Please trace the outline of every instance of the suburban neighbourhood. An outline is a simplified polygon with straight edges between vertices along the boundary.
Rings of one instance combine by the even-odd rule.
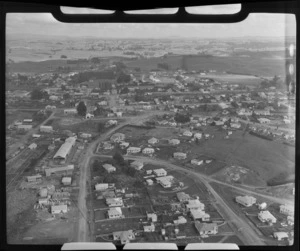
[[[294,87],[286,84],[286,77],[282,71],[285,61],[262,72],[259,64],[250,66],[249,61],[261,61],[254,48],[261,48],[270,62],[279,50],[277,40],[260,42],[254,39],[247,44],[238,39],[219,41],[206,39],[198,43],[182,39],[135,40],[127,39],[88,39],[83,43],[54,38],[50,42],[55,50],[46,45],[42,49],[52,57],[38,63],[33,60],[25,63],[17,60],[21,50],[15,39],[8,40],[6,87],[6,179],[8,236],[11,243],[48,244],[71,242],[112,242],[117,245],[138,242],[169,242],[184,246],[188,243],[235,243],[239,245],[292,245],[294,237],[295,149],[296,106]],[[238,68],[234,73],[227,65],[242,62],[244,69]],[[95,56],[81,58],[79,51],[95,52]],[[23,43],[31,47],[35,46],[30,39],[24,39]],[[194,54],[183,49],[192,43]]]

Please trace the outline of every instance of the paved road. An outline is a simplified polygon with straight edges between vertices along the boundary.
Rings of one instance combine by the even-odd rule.
[[[89,174],[89,164],[90,158],[94,156],[99,156],[94,154],[96,147],[99,142],[105,141],[109,136],[122,127],[129,124],[137,124],[141,123],[146,120],[151,116],[162,112],[158,111],[154,111],[146,114],[142,114],[142,115],[130,118],[103,134],[90,144],[86,150],[86,152],[79,164],[79,167],[81,171],[80,176],[79,188],[78,205],[81,213],[79,216],[77,241],[79,242],[94,241],[89,239],[91,236],[88,230],[88,219],[86,203],[87,189],[86,185],[87,181],[87,178]]]

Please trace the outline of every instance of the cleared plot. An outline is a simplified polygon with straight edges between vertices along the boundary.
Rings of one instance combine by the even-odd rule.
[[[99,122],[91,120],[81,120],[78,118],[69,118],[67,119],[55,119],[52,123],[52,125],[54,130],[69,130],[73,132],[74,133],[84,132],[91,133],[96,133],[98,132],[98,128]]]
[[[109,234],[116,231],[134,230],[142,230],[142,226],[140,223],[140,218],[132,218],[126,219],[119,219],[109,220],[101,222],[95,223],[95,235],[105,234]]]
[[[37,113],[35,112],[37,111],[29,111],[19,110],[16,112],[17,111],[12,111],[6,110],[6,126],[10,125],[11,124],[15,121],[18,120],[23,121],[25,119],[32,119],[33,114]]]
[[[94,217],[95,221],[101,220],[108,219],[107,216],[107,210],[96,210],[98,211],[94,211]]]

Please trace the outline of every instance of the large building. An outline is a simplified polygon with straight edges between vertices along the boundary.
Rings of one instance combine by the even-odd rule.
[[[280,205],[280,213],[290,216],[294,216],[294,206],[290,205],[291,206],[285,205]]]
[[[70,137],[65,140],[65,142],[61,146],[54,156],[53,159],[66,159],[71,151],[72,147],[74,146],[76,142],[76,138],[74,137]]]
[[[265,222],[276,223],[277,221],[277,220],[270,212],[265,210],[266,211],[260,211],[258,215],[258,217],[261,222]]]
[[[55,205],[51,206],[51,213],[54,214],[67,213],[67,205]]]
[[[72,174],[74,169],[74,165],[68,165],[66,166],[56,167],[50,168],[46,168],[45,171],[46,176],[49,176],[53,174],[67,175],[71,175]]]
[[[53,127],[51,126],[40,126],[40,132],[44,132],[48,133],[53,132]]]

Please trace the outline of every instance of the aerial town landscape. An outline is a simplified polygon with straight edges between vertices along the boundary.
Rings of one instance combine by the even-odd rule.
[[[169,242],[184,246],[188,243],[235,243],[239,245],[292,245],[294,237],[295,151],[295,94],[292,85],[287,85],[286,63],[290,44],[295,44],[295,37],[265,38],[190,39],[177,37],[166,39],[97,38],[93,37],[81,38],[10,34],[6,41],[6,167],[7,217],[8,242],[14,244],[62,244],[66,242],[112,242],[117,245],[138,242]]]

